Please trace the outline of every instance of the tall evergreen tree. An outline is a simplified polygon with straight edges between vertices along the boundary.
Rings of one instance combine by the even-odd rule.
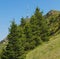
[[[39,24],[40,20],[39,21],[40,17],[40,12],[38,8],[36,8],[36,10],[34,14],[31,18],[30,23],[31,23],[32,35],[32,39],[35,43],[35,46],[37,46],[42,42],[40,34],[41,30],[40,32],[40,25],[39,27],[40,22]]]
[[[40,41],[43,40],[44,41],[48,40],[48,27],[46,21],[43,16],[42,13],[39,8],[36,8],[36,10],[33,16],[32,17],[30,23],[31,21],[31,25],[33,29],[32,28],[33,31],[31,32],[36,33],[34,34],[38,37],[37,38],[39,37]]]
[[[12,21],[12,22],[11,26],[9,30],[10,32],[8,36],[9,42],[5,50],[4,51],[2,56],[1,59],[19,59],[21,55],[22,48],[20,48],[20,43],[18,37],[17,24],[16,26],[15,21]]]

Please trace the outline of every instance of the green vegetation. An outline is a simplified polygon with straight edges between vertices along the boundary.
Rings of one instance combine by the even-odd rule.
[[[60,59],[60,33],[59,35],[53,36],[48,43],[45,43],[35,49],[27,54],[26,57],[26,59]]]
[[[1,59],[1,54],[2,56],[3,49],[5,49],[5,48],[8,43],[7,39],[6,41],[7,38],[3,40],[0,42],[0,59]]]
[[[51,10],[50,12],[45,15],[45,17],[47,20],[47,21],[49,28],[50,35],[52,35],[56,33],[57,35],[59,32],[59,28],[60,24],[59,25],[60,21],[59,18],[60,20],[60,15],[59,17],[60,13],[59,11],[55,11]],[[57,32],[58,32],[58,33],[57,33]]]
[[[58,51],[56,50],[60,51],[58,50],[60,46],[59,45],[60,40],[59,39],[59,35],[58,35],[60,32],[60,12],[59,11],[55,11],[51,10],[50,12],[45,15],[43,15],[39,8],[36,8],[35,12],[30,18],[26,17],[27,18],[22,17],[21,19],[21,23],[18,25],[16,24],[14,20],[13,20],[9,29],[9,33],[7,37],[7,40],[9,41],[2,41],[0,44],[0,59],[38,59],[36,58],[40,59],[41,56],[41,59],[47,58],[45,59],[49,58],[47,59],[51,58],[49,59],[54,58],[56,57],[48,57],[52,54],[54,54],[56,53],[54,52],[59,53],[55,51]],[[28,52],[32,50],[33,50],[32,52]],[[58,36],[53,36],[56,35]],[[39,48],[36,48],[37,47]]]

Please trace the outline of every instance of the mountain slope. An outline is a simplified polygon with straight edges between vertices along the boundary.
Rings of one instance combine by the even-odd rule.
[[[59,33],[60,31],[60,27],[59,29],[60,25],[60,11],[52,10],[50,11],[45,15],[45,19],[46,19],[49,27],[50,35],[57,33]]]
[[[45,16],[47,17],[45,18],[52,16],[58,16],[60,13],[60,11],[54,10],[50,10]]]
[[[54,58],[55,59],[55,58],[58,59],[57,57],[59,57],[59,59],[60,59],[59,55],[60,56],[59,52],[60,53],[59,50],[60,50],[60,46],[59,46],[60,40],[59,39],[60,39],[60,37],[59,37],[60,35],[57,35],[57,36],[52,36],[57,34],[60,33],[60,11],[52,10],[48,12],[47,14],[44,16],[47,21],[48,26],[50,28],[48,29],[51,37],[52,37],[48,43],[45,43],[41,45],[37,48],[34,50],[32,52],[28,53],[26,59],[49,59],[50,58],[50,59],[53,59]],[[3,50],[6,47],[6,44],[8,43],[8,39],[7,38],[3,40],[0,42],[0,57]],[[29,23],[30,22],[30,18],[26,18],[26,20],[25,21],[26,23]],[[30,47],[30,46],[27,46]],[[54,40],[54,39],[56,39]],[[19,27],[19,26],[18,26]],[[20,29],[20,28],[19,28]],[[33,28],[34,29],[34,28]],[[33,45],[33,44],[32,44]],[[54,56],[53,56],[54,55]]]
[[[26,59],[60,59],[60,35],[56,35],[58,36],[53,36],[48,43],[43,44],[35,49],[35,50],[32,51],[26,55]]]

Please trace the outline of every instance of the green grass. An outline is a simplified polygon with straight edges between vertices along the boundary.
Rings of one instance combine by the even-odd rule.
[[[41,45],[32,51],[30,52],[26,55],[26,59],[60,59],[60,35],[56,35],[58,36],[53,36],[48,43],[45,43]]]
[[[1,55],[4,48],[6,47],[7,43],[8,42],[4,43],[1,43],[0,46],[0,59],[1,59]]]

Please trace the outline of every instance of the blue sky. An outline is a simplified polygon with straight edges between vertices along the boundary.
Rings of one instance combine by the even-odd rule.
[[[11,20],[14,18],[15,18],[17,25],[20,21],[20,19],[23,15],[23,17],[30,16],[34,13],[36,7],[38,6],[41,10],[42,11],[43,11],[45,15],[48,11],[53,10],[60,10],[60,0],[0,0],[0,40],[4,39],[7,35],[9,31],[8,30],[8,29],[10,25]]]

